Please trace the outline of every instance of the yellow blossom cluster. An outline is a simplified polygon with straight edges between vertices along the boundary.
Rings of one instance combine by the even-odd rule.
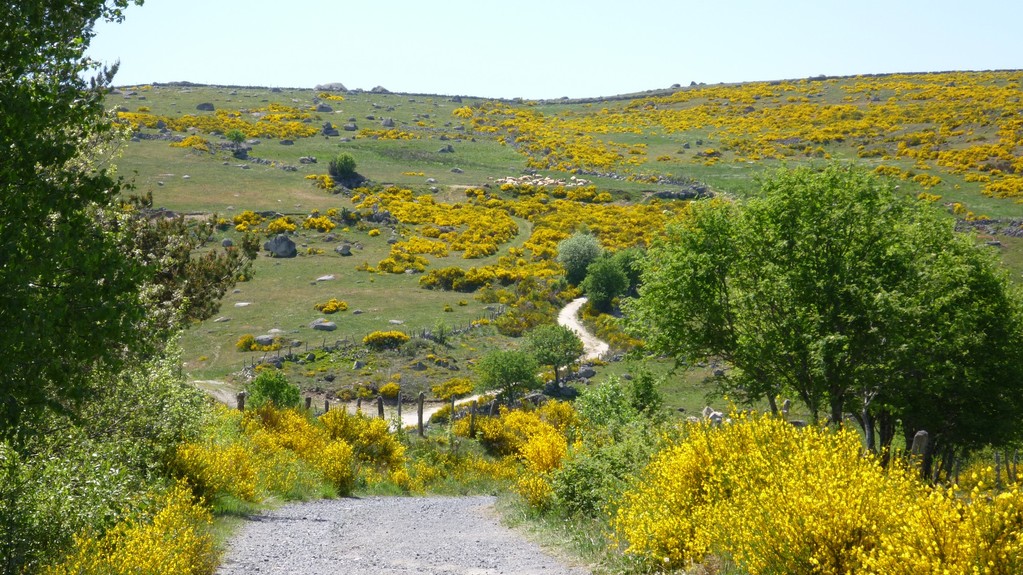
[[[170,147],[189,148],[207,153],[211,152],[210,145],[211,145],[209,141],[202,137],[197,135],[189,135],[180,141],[171,143]]]
[[[336,185],[335,180],[328,174],[310,174],[305,176],[305,179],[311,180],[316,187],[328,191],[333,190]]]
[[[326,314],[332,314],[341,311],[345,311],[349,308],[347,302],[334,298],[332,298],[325,302],[314,305],[314,308],[319,311]]]
[[[291,216],[282,216],[275,219],[266,224],[265,232],[268,236],[278,234],[293,232],[297,229],[297,225]]]
[[[356,138],[367,138],[379,140],[410,140],[421,139],[418,134],[394,128],[388,129],[371,129],[363,128],[358,131]]]
[[[660,568],[685,569],[711,554],[726,558],[742,572],[754,575],[773,573],[838,575],[848,573],[1013,573],[1023,567],[1023,544],[1019,532],[1023,521],[1023,498],[1017,488],[994,496],[979,489],[969,492],[931,487],[917,479],[914,468],[898,460],[885,470],[876,458],[863,454],[860,438],[854,431],[796,427],[776,417],[733,414],[733,422],[720,427],[691,423],[682,438],[659,451],[637,481],[624,494],[612,524],[627,553]]]
[[[310,113],[288,106],[276,103],[271,103],[266,106],[245,111],[229,110],[218,110],[208,115],[185,115],[178,117],[163,116],[142,112],[118,112],[116,117],[136,130],[143,127],[155,128],[162,122],[166,127],[174,131],[184,132],[191,128],[207,134],[228,132],[238,130],[250,138],[274,138],[278,139],[315,136],[319,131],[317,127],[304,121],[313,118]]]
[[[59,564],[44,567],[40,572],[44,575],[125,575],[143,573],[175,573],[185,575],[210,575],[216,570],[218,556],[212,531],[212,517],[209,511],[194,499],[187,485],[177,483],[158,499],[153,516],[129,516],[101,535],[82,535],[74,537],[74,550]]]

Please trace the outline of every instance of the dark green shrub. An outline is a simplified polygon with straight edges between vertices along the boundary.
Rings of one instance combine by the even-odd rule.
[[[356,174],[356,163],[354,159],[350,154],[345,153],[341,153],[329,162],[328,172],[331,176],[340,180],[351,180]]]
[[[279,408],[285,408],[298,406],[302,397],[298,387],[289,383],[286,376],[282,371],[274,369],[268,369],[260,372],[257,377],[245,388],[249,395],[248,404],[254,408],[267,404],[271,404]]]

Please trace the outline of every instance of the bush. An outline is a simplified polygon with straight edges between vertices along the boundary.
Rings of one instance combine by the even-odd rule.
[[[325,314],[330,314],[342,311],[346,311],[348,308],[348,304],[340,299],[332,298],[326,302],[317,304],[313,307],[317,310]]]
[[[341,153],[329,162],[328,172],[332,176],[340,180],[348,180],[356,175],[356,163],[354,159],[350,154],[345,153]]]
[[[409,336],[402,332],[398,331],[374,331],[368,335],[363,339],[363,343],[368,347],[380,350],[387,349],[394,349],[409,341]]]
[[[286,376],[282,371],[275,369],[268,369],[260,372],[253,381],[245,387],[249,395],[249,404],[254,408],[269,404],[279,408],[285,408],[298,406],[302,397],[298,387],[289,383]]]
[[[401,391],[401,388],[399,384],[392,382],[382,385],[379,389],[379,394],[385,398],[391,399],[395,399]]]

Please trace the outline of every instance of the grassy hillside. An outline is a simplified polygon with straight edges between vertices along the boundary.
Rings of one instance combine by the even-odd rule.
[[[860,164],[897,180],[900,190],[935,204],[999,242],[1006,263],[1018,273],[1023,267],[1018,236],[1023,192],[1023,105],[1019,98],[1020,71],[813,79],[731,85],[695,86],[604,101],[509,101],[361,92],[338,94],[304,90],[176,85],[125,87],[110,95],[109,104],[139,136],[125,145],[117,162],[121,174],[134,181],[136,192],[151,193],[156,206],[191,214],[215,214],[227,220],[216,240],[241,238],[230,219],[245,210],[276,213],[257,227],[261,234],[276,215],[292,217],[300,256],[293,259],[257,258],[253,275],[226,297],[219,319],[194,326],[184,337],[186,367],[195,379],[236,379],[241,367],[265,357],[262,352],[238,352],[234,345],[241,336],[277,332],[287,351],[295,340],[304,361],[284,364],[303,387],[331,394],[399,379],[420,389],[466,372],[483,350],[515,344],[486,321],[467,335],[367,357],[358,345],[306,361],[307,349],[338,340],[356,342],[373,330],[453,330],[510,308],[524,318],[557,303],[534,299],[561,290],[515,288],[514,274],[558,280],[551,247],[581,224],[593,230],[608,249],[647,244],[670,214],[684,212],[686,202],[654,197],[679,192],[743,197],[756,193],[756,176],[778,166],[839,160]],[[511,278],[476,293],[422,289],[421,277],[446,266]],[[350,154],[367,181],[367,190],[320,189],[309,177],[326,174],[328,160],[340,153]],[[330,233],[301,227],[307,218],[333,210],[370,214],[374,205],[387,206],[397,219],[382,223],[337,221]],[[236,158],[225,135],[234,129],[244,132],[249,158]],[[334,297],[347,302],[348,310],[326,317],[312,306]],[[315,332],[308,324],[321,316],[337,323],[337,331]],[[433,255],[408,252],[419,240],[440,243]],[[704,399],[700,395],[671,405],[697,410]],[[518,231],[490,239],[487,231],[500,224]],[[333,248],[350,243],[353,256],[341,257]],[[339,133],[326,137],[322,129],[328,121]],[[492,245],[493,250],[466,249],[466,245]],[[212,104],[213,111],[197,111],[199,104]],[[532,180],[507,181],[531,173]],[[689,375],[697,384],[707,374]]]

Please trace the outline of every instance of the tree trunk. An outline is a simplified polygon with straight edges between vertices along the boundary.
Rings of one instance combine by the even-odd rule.
[[[868,407],[865,405],[861,412],[860,424],[864,432],[866,446],[869,451],[873,453],[877,453],[877,449],[875,437],[875,430],[873,417]]]

